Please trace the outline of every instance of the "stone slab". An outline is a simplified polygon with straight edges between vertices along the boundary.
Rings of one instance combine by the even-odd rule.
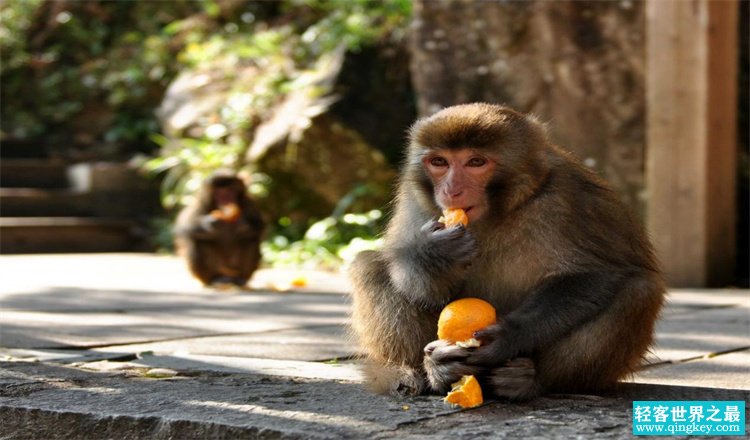
[[[261,358],[206,355],[177,352],[169,354],[151,352],[105,351],[101,349],[91,350],[46,350],[6,349],[0,348],[0,361],[10,362],[41,363],[55,364],[96,371],[139,371],[152,368],[165,368],[177,371],[187,376],[206,372],[221,373],[252,373],[273,376],[278,376],[361,381],[362,376],[357,362],[346,359],[333,359],[320,362]]]
[[[750,328],[743,309],[728,309],[726,310],[714,310],[675,317],[662,319],[657,324],[655,342],[652,353],[647,356],[647,362],[652,363],[680,361],[741,348],[750,347]]]
[[[379,434],[370,438],[377,439],[514,439],[613,439],[632,438],[632,401],[637,400],[748,400],[750,392],[743,391],[673,386],[638,384],[623,384],[617,392],[599,396],[569,395],[555,395],[537,399],[523,404],[496,402],[475,409],[428,418],[418,423],[401,426],[398,430]],[[750,412],[746,407],[746,421]]]
[[[665,364],[641,370],[631,379],[633,382],[644,383],[688,386],[750,390],[750,349],[736,352],[728,353],[691,361]]]
[[[490,402],[477,409],[458,411],[444,405],[439,396],[398,399],[374,395],[364,388],[356,363],[344,360],[334,363],[314,362],[354,351],[343,330],[348,318],[348,283],[340,274],[306,272],[307,286],[286,292],[271,291],[286,287],[297,271],[259,271],[251,282],[255,290],[218,292],[201,288],[176,257],[128,254],[0,256],[0,358],[0,379],[0,438],[383,438],[617,438],[630,437],[631,400],[749,400],[750,392],[735,384],[747,381],[747,353],[736,350],[749,345],[747,330],[748,291],[673,291],[657,332],[657,354],[668,361],[640,372],[635,380],[654,383],[625,383],[616,393],[598,396],[565,395],[544,397],[525,404]],[[146,376],[152,367],[174,370],[174,378],[155,379]],[[684,384],[712,386],[708,388],[678,386]],[[703,359],[714,352],[724,354]]]
[[[456,411],[435,397],[397,399],[371,394],[360,384],[342,380],[291,379],[242,374],[181,377],[166,379],[152,379],[111,372],[105,373],[39,364],[0,363],[0,417],[5,421],[0,428],[0,436],[28,438],[31,432],[38,438],[181,438],[367,438],[373,433],[395,430],[401,425]]]
[[[132,361],[117,361],[105,360],[93,362],[79,363],[70,365],[83,369],[97,371],[141,371],[145,369],[159,368],[173,370],[187,376],[203,373],[240,374],[245,373],[296,378],[362,381],[359,365],[351,362],[313,362],[248,358],[183,354],[167,355],[157,355],[145,354]]]
[[[214,336],[174,340],[141,344],[102,347],[95,349],[105,352],[138,353],[143,352],[153,352],[157,354],[196,354],[205,355],[312,361],[322,361],[349,358],[357,352],[357,348],[351,339],[346,336],[347,328],[343,325],[321,325],[296,329],[224,336]]]
[[[43,362],[63,364],[70,364],[82,362],[92,362],[104,360],[128,360],[136,358],[133,354],[125,352],[109,352],[89,350],[74,350],[46,349],[42,350],[30,349],[12,349],[0,347],[0,361],[13,362]]]
[[[375,439],[538,438],[630,438],[632,400],[749,400],[749,391],[639,384],[625,384],[616,392],[599,396],[579,395],[553,395],[521,404],[492,401],[472,410],[458,410],[445,406],[439,396],[422,396],[415,398],[396,398],[374,395],[357,383],[343,380],[324,380],[272,377],[249,374],[177,376],[169,379],[152,379],[122,371],[98,372],[33,363],[0,363],[0,438],[60,438],[79,439],[102,438],[134,439],[149,438],[267,438],[296,439],[371,438]]]
[[[699,289],[670,289],[667,297],[669,305],[677,310],[678,308],[697,309],[704,309],[708,307],[735,306],[743,306],[747,309],[750,304],[750,290],[746,289],[723,289],[719,290]],[[671,307],[667,307],[665,310],[669,311]]]
[[[75,296],[77,302],[83,303],[78,311],[69,303],[63,308],[41,311],[35,310],[35,306],[42,304],[44,293],[36,294],[26,310],[22,310],[23,303],[1,309],[0,345],[13,348],[89,347],[150,342],[170,339],[265,332],[324,325],[342,325],[346,323],[349,308],[347,296],[327,294],[298,294],[292,301],[287,294],[267,293],[248,293],[240,295],[199,296],[187,299],[166,293],[138,296],[122,292],[108,292],[119,299],[112,301],[112,308],[107,308],[103,291],[79,291]],[[50,303],[67,301],[50,293]],[[119,310],[117,301],[126,301],[130,297],[130,303]],[[92,299],[86,302],[90,292]]]
[[[0,285],[0,304],[7,308],[16,308],[21,297],[25,294],[36,296],[41,293],[50,292],[41,300],[26,298],[23,304],[24,309],[31,307],[36,310],[58,310],[68,305],[78,306],[87,304],[76,301],[75,292],[82,291],[109,291],[148,297],[150,292],[160,292],[174,294],[202,295],[210,297],[223,294],[210,289],[205,289],[190,275],[184,262],[177,256],[133,253],[93,254],[0,255],[0,272],[4,280]],[[307,282],[306,286],[293,289],[288,292],[310,292],[343,294],[349,291],[349,282],[341,273],[304,270],[281,270],[259,269],[250,281],[250,288],[261,291],[271,291],[297,277],[302,276]],[[49,301],[51,294],[66,289],[73,289],[73,295],[63,293],[60,299]],[[106,304],[116,297],[104,294],[102,303]],[[114,304],[120,308],[127,306],[129,302],[120,300]],[[45,276],[32,276],[42,272]]]

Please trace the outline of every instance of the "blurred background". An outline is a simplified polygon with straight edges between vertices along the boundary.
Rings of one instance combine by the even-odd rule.
[[[748,180],[748,1],[650,2],[631,1],[311,0],[257,1],[231,0],[109,1],[11,0],[0,3],[0,250],[3,254],[67,252],[173,252],[171,229],[176,212],[188,202],[205,177],[218,168],[232,168],[246,179],[270,226],[263,244],[264,266],[338,269],[363,249],[378,248],[408,128],[415,119],[449,105],[478,101],[503,103],[546,120],[553,141],[573,151],[584,163],[611,182],[646,225],[673,286],[748,286]]]

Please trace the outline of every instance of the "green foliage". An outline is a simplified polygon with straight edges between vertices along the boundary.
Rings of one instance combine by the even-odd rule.
[[[0,79],[3,85],[0,94],[2,101],[2,138],[37,140],[64,145],[102,143],[140,149],[145,144],[149,146],[148,135],[159,128],[151,110],[158,104],[163,90],[176,72],[170,41],[159,34],[159,29],[179,16],[195,12],[195,6],[186,1],[160,3],[150,2],[108,2],[104,1],[66,2],[23,0],[3,3],[0,12],[4,28],[0,33]]]
[[[263,243],[262,250],[265,259],[276,267],[313,268],[327,268],[334,269],[340,266],[342,261],[347,264],[352,261],[355,255],[361,251],[380,248],[382,240],[379,236],[383,226],[383,213],[379,210],[373,210],[363,214],[349,214],[328,217],[314,223],[308,228],[302,239],[292,242],[282,233],[275,235],[270,239]]]
[[[316,22],[308,26],[302,34],[302,40],[307,44],[313,54],[330,51],[343,43],[349,50],[357,51],[363,47],[396,30],[405,29],[407,21],[411,15],[411,0],[387,0],[383,1],[369,0],[291,0],[288,4],[292,7],[304,6],[316,12],[320,17]]]
[[[252,174],[254,165],[245,160],[246,149],[253,141],[257,124],[268,117],[271,109],[288,93],[303,90],[309,96],[325,97],[330,91],[330,84],[321,83],[320,78],[328,67],[327,55],[344,45],[351,50],[357,50],[400,27],[405,27],[410,14],[411,1],[291,0],[283,3],[285,17],[284,24],[271,27],[263,25],[254,26],[245,13],[232,18],[219,29],[214,26],[192,27],[193,20],[189,18],[171,23],[163,31],[169,35],[181,35],[186,44],[176,57],[183,66],[199,69],[204,66],[220,67],[233,85],[224,104],[216,114],[202,122],[202,137],[177,139],[155,138],[162,148],[158,157],[146,164],[147,170],[164,174],[163,201],[167,207],[181,207],[200,180],[217,168],[230,168]],[[268,194],[267,177],[255,180],[255,194]],[[216,16],[215,3],[207,0],[202,6],[209,16]],[[303,126],[310,122],[299,120],[296,125]],[[313,115],[313,108],[305,112]]]
[[[243,148],[241,144],[236,143],[232,145],[217,143],[210,138],[194,139],[181,139],[177,141],[171,141],[164,136],[155,134],[151,138],[162,147],[162,151],[170,153],[159,156],[144,163],[143,168],[152,174],[163,175],[162,186],[162,202],[166,208],[173,208],[189,204],[191,198],[200,187],[202,182],[215,171],[223,168],[239,171],[236,166],[239,155]]]
[[[248,148],[254,138],[256,127],[284,97],[301,91],[312,97],[323,97],[330,93],[330,84],[320,79],[329,55],[341,50],[357,51],[380,40],[404,35],[411,12],[411,0],[286,0],[282,2],[226,2],[215,0],[172,0],[168,2],[87,0],[82,2],[60,2],[52,0],[25,0],[0,3],[0,97],[1,139],[24,139],[69,147],[73,145],[102,146],[120,157],[139,151],[152,152],[158,147],[158,155],[143,163],[145,169],[161,177],[163,203],[175,210],[186,203],[204,178],[218,168],[231,168],[250,177],[252,194],[261,199],[286,182],[274,182],[246,160]],[[273,219],[272,239],[263,246],[269,261],[283,265],[304,264],[333,265],[335,261],[346,260],[354,249],[377,246],[377,235],[383,226],[380,210],[361,214],[346,214],[363,189],[356,189],[342,201],[331,217],[309,224],[296,218]],[[174,136],[162,134],[154,114],[168,86],[184,69],[199,69],[208,64],[219,67],[233,86],[217,113],[199,121],[200,128]],[[104,148],[90,156],[103,159]],[[158,240],[169,241],[166,231]],[[303,127],[308,119],[294,122]],[[311,118],[316,108],[303,117]]]

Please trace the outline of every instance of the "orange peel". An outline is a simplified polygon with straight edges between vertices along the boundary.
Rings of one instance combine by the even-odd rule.
[[[465,408],[472,408],[481,405],[483,402],[483,397],[481,388],[476,378],[472,375],[464,375],[459,381],[452,384],[452,390],[448,393],[444,399],[445,402]]]

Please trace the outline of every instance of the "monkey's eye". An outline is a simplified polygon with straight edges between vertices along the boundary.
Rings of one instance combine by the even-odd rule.
[[[475,158],[471,158],[467,163],[467,166],[472,167],[481,167],[487,164],[488,160],[482,157],[473,157]]]
[[[448,166],[448,162],[445,158],[438,156],[429,159],[429,162],[431,166],[438,167],[443,167]]]

